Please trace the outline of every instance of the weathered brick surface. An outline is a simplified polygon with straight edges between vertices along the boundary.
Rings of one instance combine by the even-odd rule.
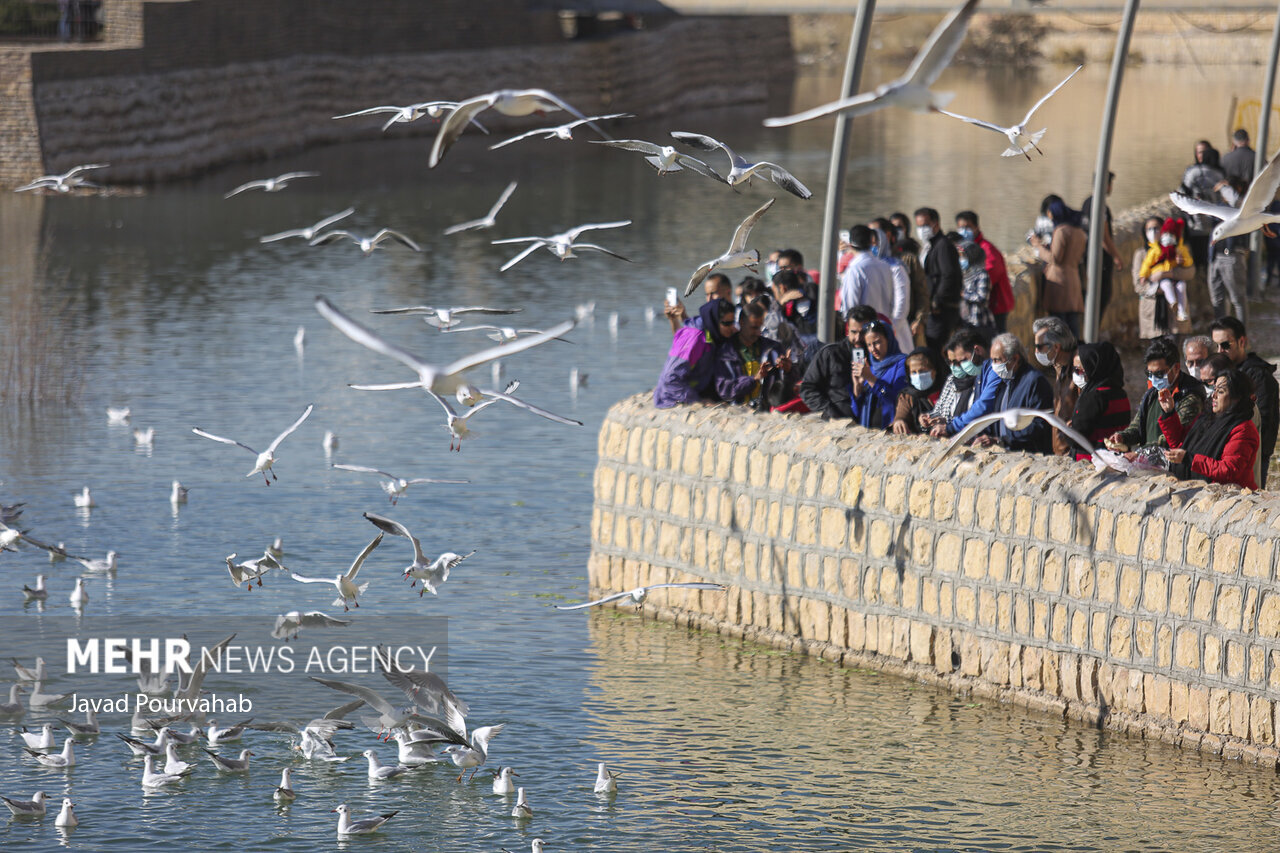
[[[1239,758],[1274,749],[1280,702],[1280,583],[1269,524],[1280,500],[1221,486],[1099,474],[1071,461],[983,451],[935,463],[941,445],[793,415],[763,419],[729,407],[695,407],[659,411],[642,395],[615,404],[601,433],[595,513],[664,530],[672,528],[706,538],[709,546],[677,553],[662,541],[625,543],[595,527],[591,573],[592,587],[613,591],[635,585],[615,567],[634,563],[726,584],[733,599],[760,603],[754,608],[727,609],[720,594],[650,598],[657,612],[791,648],[798,639],[830,659],[851,661],[1081,719]],[[704,517],[645,501],[636,483],[656,476],[670,493],[716,490],[727,506],[760,507],[790,520],[778,526],[755,526],[740,512]],[[668,446],[699,441],[736,460],[731,471],[650,470],[639,443],[623,437],[642,434]],[[772,571],[758,570],[763,558],[740,559],[743,553],[767,555]]]

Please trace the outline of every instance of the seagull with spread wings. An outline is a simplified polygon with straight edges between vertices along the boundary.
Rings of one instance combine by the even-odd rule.
[[[1091,442],[1050,410],[1011,408],[974,419],[952,438],[938,459],[939,463],[956,450],[980,434],[992,424],[1000,424],[1012,431],[1019,431],[1030,427],[1037,418],[1047,422],[1065,436],[1080,446],[1087,453],[1092,455],[1094,449]]]
[[[407,106],[382,105],[332,117],[336,120],[362,116],[389,113],[393,115],[381,126],[384,132],[396,123],[410,123],[424,117],[436,120],[440,120],[459,105],[456,101],[437,100],[406,105]],[[472,123],[485,134],[489,132],[483,125],[473,119]]]
[[[540,89],[502,89],[473,97],[463,101],[443,119],[427,163],[433,169],[441,160],[449,148],[461,135],[467,124],[483,111],[492,108],[505,115],[517,117],[563,110],[580,119],[586,120],[588,125],[605,139],[612,138],[583,114],[553,93]]]
[[[1280,222],[1280,215],[1266,211],[1280,189],[1280,170],[1277,166],[1280,156],[1278,152],[1255,178],[1237,208],[1194,199],[1175,192],[1170,194],[1171,200],[1180,208],[1188,213],[1206,215],[1222,220],[1211,233],[1211,243],[1230,237],[1247,234],[1264,227],[1270,234],[1270,225]]]
[[[599,115],[586,118],[581,118],[555,127],[539,128],[531,130],[490,146],[490,150],[495,150],[525,139],[536,137],[540,137],[547,140],[556,139],[568,141],[573,138],[572,131],[579,126],[593,122],[625,118],[634,118],[634,114],[624,113],[614,113],[616,114]]]
[[[241,185],[224,195],[224,199],[230,198],[245,191],[253,189],[261,189],[266,192],[279,192],[286,188],[291,181],[302,178],[319,176],[318,172],[290,172],[271,178],[255,180]]]
[[[370,313],[379,314],[421,314],[425,323],[443,331],[451,328],[461,322],[459,315],[474,313],[490,315],[507,315],[521,312],[523,308],[503,309],[480,306],[444,307],[437,307],[421,305],[387,309],[371,309]]]
[[[943,110],[937,110],[944,115],[1002,134],[1008,138],[1010,147],[1001,153],[1003,157],[1015,157],[1023,154],[1030,161],[1029,151],[1034,149],[1043,156],[1043,152],[1039,149],[1037,144],[1046,132],[1047,128],[1031,133],[1027,133],[1027,126],[1035,112],[1083,68],[1082,64],[1044,96],[1030,109],[1019,123],[1009,127],[1005,127],[979,119],[968,117]],[[1024,145],[1022,139],[1028,140]]]
[[[383,242],[390,240],[401,244],[416,252],[422,251],[418,244],[402,233],[388,228],[382,228],[377,233],[370,237],[339,229],[323,233],[310,240],[309,245],[313,246],[326,245],[341,240],[349,240],[357,244],[366,257],[380,247]]]
[[[309,241],[326,228],[356,211],[352,206],[343,211],[323,219],[308,227],[289,230],[259,238],[260,243],[269,243],[293,237],[299,237]]]
[[[382,541],[383,534],[379,533],[360,553],[347,571],[332,578],[314,578],[302,576],[290,571],[290,576],[296,581],[303,583],[331,583],[339,593],[332,606],[342,605],[345,611],[349,611],[351,606],[359,607],[358,598],[368,587],[368,583],[356,586],[355,580],[361,567],[367,558]]]
[[[788,171],[780,166],[769,161],[750,162],[738,154],[723,142],[702,134],[679,131],[673,131],[670,136],[697,149],[713,152],[717,150],[723,151],[729,158],[732,169],[723,180],[733,188],[745,182],[749,184],[754,176],[771,181],[787,191],[803,199],[810,199],[813,193]]]
[[[759,262],[759,251],[755,249],[747,249],[746,244],[752,230],[756,224],[774,203],[775,199],[770,199],[740,223],[735,231],[728,249],[718,257],[703,263],[692,275],[684,293],[685,298],[689,296],[715,268],[734,268],[745,267],[754,270]]]
[[[251,477],[259,473],[263,474],[265,483],[269,486],[272,479],[279,479],[272,469],[275,461],[275,452],[283,440],[295,431],[309,416],[314,408],[313,404],[308,406],[304,412],[294,423],[275,438],[264,451],[260,452],[239,441],[215,435],[198,428],[193,428],[192,432],[203,437],[222,443],[240,447],[256,455],[257,459],[253,468],[245,477]],[[271,479],[266,478],[269,472]]]
[[[918,112],[935,112],[946,106],[954,96],[952,92],[935,93],[930,88],[950,62],[963,41],[979,0],[968,0],[954,10],[937,26],[908,69],[901,77],[877,87],[874,91],[839,100],[791,116],[765,119],[764,124],[769,127],[787,126],[838,113],[850,118],[870,113],[889,106],[896,106]]]
[[[724,178],[702,161],[680,152],[673,146],[664,146],[644,140],[626,139],[624,140],[591,140],[592,143],[642,153],[646,162],[653,166],[660,176],[673,172],[681,171],[686,168],[697,173],[721,182],[727,182]]]
[[[446,228],[443,232],[446,236],[472,230],[482,230],[494,227],[496,223],[496,215],[505,205],[517,187],[517,182],[513,181],[509,183],[485,217],[457,224]]]
[[[271,634],[272,638],[287,640],[291,638],[296,639],[300,631],[305,628],[322,628],[343,627],[351,624],[350,620],[338,619],[320,611],[312,611],[302,612],[294,610],[277,616]]]
[[[38,189],[51,189],[61,193],[66,193],[79,187],[92,188],[100,188],[100,186],[86,180],[81,173],[91,170],[106,168],[111,164],[104,163],[79,165],[62,174],[41,176],[28,184],[14,190],[20,192]]]
[[[376,474],[386,478],[381,484],[382,489],[388,496],[392,505],[396,504],[399,498],[403,496],[411,485],[426,484],[466,484],[471,481],[463,479],[403,478],[376,468],[343,463],[338,463],[331,466],[337,469],[355,472]]]
[[[586,231],[624,227],[631,224],[630,220],[623,221],[580,225],[564,232],[547,237],[520,237],[492,241],[492,245],[499,245],[529,242],[528,246],[518,254],[509,260],[500,269],[501,273],[506,271],[527,257],[539,248],[545,248],[562,261],[576,257],[575,250],[587,249],[600,252],[628,262],[631,260],[597,244],[576,242],[577,238]]]

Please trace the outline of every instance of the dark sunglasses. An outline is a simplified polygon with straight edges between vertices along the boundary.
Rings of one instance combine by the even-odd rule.
[[[1235,342],[1218,342],[1217,345],[1219,352],[1226,352],[1230,350],[1235,344]]]

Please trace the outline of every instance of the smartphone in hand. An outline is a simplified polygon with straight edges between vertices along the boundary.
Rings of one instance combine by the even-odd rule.
[[[861,363],[865,361],[865,352],[861,349],[854,349],[852,352],[852,361],[855,363]]]
[[[666,304],[671,307],[675,307],[678,302],[678,290],[674,287],[669,287],[666,292]]]

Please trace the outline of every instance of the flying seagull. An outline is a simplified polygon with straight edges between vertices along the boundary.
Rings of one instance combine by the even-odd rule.
[[[324,245],[345,239],[349,240],[357,244],[366,256],[379,248],[381,243],[390,240],[400,243],[416,252],[422,252],[421,248],[412,240],[400,232],[386,228],[382,228],[371,238],[340,229],[323,233],[311,239],[309,245],[313,246]]]
[[[332,606],[342,605],[345,612],[350,609],[348,602],[359,608],[358,596],[364,592],[369,583],[357,586],[355,582],[356,577],[365,560],[382,541],[383,534],[379,533],[360,553],[347,571],[332,578],[315,578],[305,577],[290,571],[290,576],[296,581],[304,583],[331,583],[339,593]]]
[[[664,146],[644,140],[624,139],[626,140],[590,140],[594,144],[599,144],[642,153],[646,162],[653,166],[660,176],[672,172],[678,172],[685,168],[721,182],[727,181],[702,161],[680,152],[673,146]]]
[[[441,329],[442,331],[450,333],[472,331],[484,331],[488,333],[486,337],[497,342],[507,342],[531,335],[543,334],[546,330],[517,328],[513,327],[482,324],[470,326],[455,326]],[[569,344],[573,342],[563,338],[556,339]]]
[[[1093,454],[1093,446],[1090,441],[1058,417],[1050,410],[1012,408],[1003,411],[976,418],[955,435],[938,458],[939,462],[970,440],[974,438],[990,425],[1000,423],[1012,431],[1019,431],[1031,426],[1035,419],[1039,418],[1046,421],[1061,433],[1084,449],[1089,454]]]
[[[582,233],[590,230],[609,229],[631,225],[631,220],[622,221],[581,225],[548,237],[521,237],[492,241],[493,245],[529,242],[528,246],[518,254],[509,260],[500,268],[500,272],[505,272],[538,249],[544,247],[562,261],[577,256],[573,250],[588,249],[610,255],[621,260],[631,262],[627,258],[596,244],[575,242]]]
[[[384,132],[396,123],[410,123],[424,117],[439,120],[458,107],[458,102],[454,101],[437,100],[406,105],[407,106],[382,105],[332,117],[334,120],[361,116],[388,113],[392,114],[382,127]],[[477,121],[471,121],[479,129],[488,135],[488,130]]]
[[[551,92],[540,89],[504,89],[479,95],[461,102],[442,122],[429,157],[428,166],[433,169],[439,163],[448,149],[460,136],[468,123],[483,111],[492,108],[505,115],[519,116],[563,110],[585,121],[605,139],[612,138],[576,109]]]
[[[331,466],[338,469],[362,473],[376,474],[386,478],[381,484],[382,489],[388,496],[392,505],[396,504],[399,498],[403,496],[411,485],[426,484],[468,484],[470,480],[448,479],[418,478],[408,479],[371,467],[341,463]]]
[[[1266,209],[1280,190],[1280,169],[1276,166],[1280,156],[1278,152],[1255,178],[1241,201],[1239,208],[1211,203],[1195,199],[1176,193],[1171,193],[1170,198],[1178,207],[1189,213],[1208,215],[1222,220],[1211,233],[1211,243],[1230,237],[1246,234],[1269,225],[1280,222],[1280,214],[1268,213]]]
[[[786,126],[841,112],[850,118],[867,114],[888,106],[896,106],[919,112],[939,111],[953,99],[954,93],[935,93],[929,88],[948,65],[964,39],[979,0],[967,0],[963,5],[955,9],[937,26],[904,75],[869,92],[836,101],[791,116],[765,119],[764,124],[769,127]]]
[[[687,298],[715,268],[726,268],[745,267],[754,269],[759,260],[759,251],[755,249],[747,250],[746,245],[752,229],[776,199],[770,199],[740,223],[735,232],[727,251],[719,257],[703,263],[693,274],[683,295]]]
[[[517,181],[509,183],[485,217],[457,224],[445,229],[443,233],[449,235],[471,230],[480,230],[492,228],[496,223],[496,216],[507,202],[517,186]]]
[[[269,243],[293,237],[299,237],[308,241],[312,240],[315,236],[334,223],[354,213],[354,208],[350,207],[341,212],[325,218],[308,227],[289,230],[261,237],[260,243]]]
[[[303,178],[320,176],[315,172],[290,172],[272,178],[255,180],[241,185],[224,195],[224,199],[229,198],[245,191],[259,188],[267,192],[278,192],[284,189],[293,180]]]
[[[192,432],[203,437],[222,443],[240,447],[258,456],[253,469],[244,476],[249,477],[262,472],[268,487],[272,482],[267,477],[268,471],[272,479],[278,479],[272,468],[275,461],[274,454],[280,443],[299,427],[309,416],[313,409],[313,404],[308,406],[301,416],[294,423],[275,438],[264,451],[259,452],[237,440],[221,437],[207,432],[199,428],[193,428]]]
[[[733,187],[750,182],[753,176],[769,180],[802,199],[810,199],[813,193],[788,171],[774,163],[763,161],[753,163],[740,156],[724,143],[706,135],[680,131],[673,131],[672,137],[700,150],[711,151],[721,150],[729,157],[731,169],[724,181]]]
[[[1029,151],[1033,149],[1043,156],[1037,144],[1047,130],[1046,128],[1030,134],[1025,131],[1034,113],[1083,68],[1081,64],[1030,109],[1019,123],[1009,127],[1000,126],[990,122],[957,114],[943,110],[938,110],[943,114],[1004,135],[1008,138],[1010,147],[1001,153],[1003,157],[1015,157],[1023,154],[1030,161]],[[1027,139],[1025,144],[1019,140]]]
[[[639,608],[644,604],[649,592],[656,589],[671,588],[725,591],[726,587],[720,584],[705,582],[684,582],[680,583],[665,583],[655,584],[609,595],[593,601],[572,605],[556,605],[556,609],[565,610],[574,610],[583,609],[622,599],[629,599]]]
[[[599,115],[587,118],[581,118],[555,127],[541,128],[534,129],[490,146],[490,150],[494,150],[528,138],[539,136],[545,139],[558,139],[567,141],[572,139],[572,130],[580,126],[596,121],[602,121],[623,118],[634,118],[634,114],[624,113],[614,113],[616,114]]]
[[[82,172],[109,167],[108,163],[78,165],[63,174],[41,176],[30,183],[15,189],[15,193],[37,189],[52,189],[60,193],[65,193],[79,187],[98,188],[100,186],[84,179]]]
[[[320,611],[310,611],[303,613],[295,610],[277,616],[271,634],[273,638],[286,640],[291,638],[296,639],[300,630],[306,628],[318,628],[341,627],[351,624],[350,620],[343,620],[332,617]]]
[[[524,309],[503,309],[479,306],[445,307],[421,306],[411,306],[389,309],[371,309],[370,313],[381,314],[422,314],[424,322],[436,328],[443,330],[449,329],[461,322],[457,315],[472,313],[495,315],[506,315],[518,313]]]

